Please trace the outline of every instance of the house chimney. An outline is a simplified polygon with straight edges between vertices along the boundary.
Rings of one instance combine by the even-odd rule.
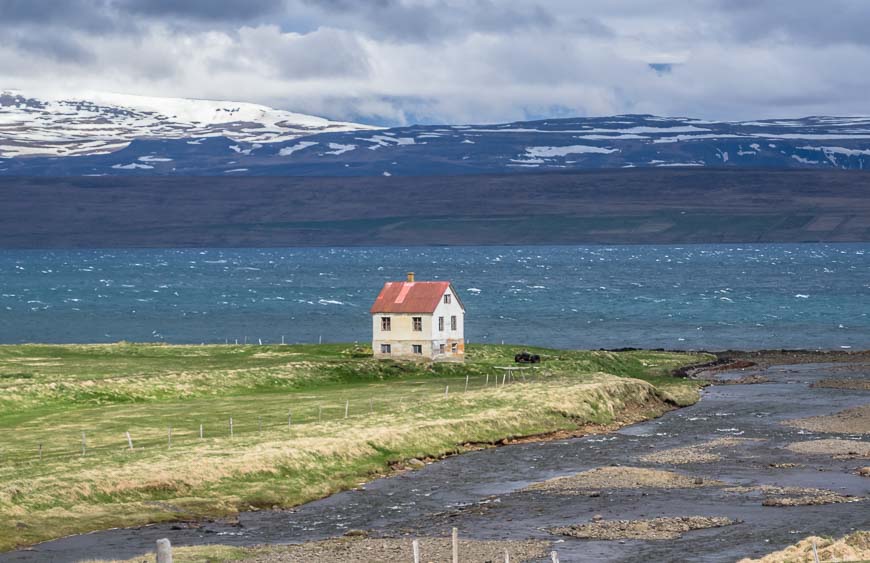
[[[413,283],[415,280],[414,272],[408,272],[407,275],[407,281]]]

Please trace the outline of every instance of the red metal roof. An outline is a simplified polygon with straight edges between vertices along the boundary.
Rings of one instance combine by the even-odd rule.
[[[433,313],[437,307],[443,295],[450,287],[450,282],[443,281],[439,282],[386,282],[370,311],[372,313]]]

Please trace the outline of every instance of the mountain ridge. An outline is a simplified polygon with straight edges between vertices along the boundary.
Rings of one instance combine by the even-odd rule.
[[[517,173],[596,169],[688,167],[857,169],[870,169],[870,116],[812,116],[803,118],[744,121],[721,121],[645,114],[547,119],[496,124],[416,125],[386,128],[329,120],[248,103],[133,96],[102,93],[74,96],[34,97],[8,92],[0,93],[0,176],[412,176]]]
[[[112,153],[125,148],[132,140],[149,138],[194,140],[218,136],[252,144],[286,141],[323,131],[362,131],[380,129],[372,126],[328,120],[324,118],[277,109],[253,103],[183,98],[155,97],[93,91],[65,95],[28,93],[20,90],[0,89],[0,158],[77,156]]]

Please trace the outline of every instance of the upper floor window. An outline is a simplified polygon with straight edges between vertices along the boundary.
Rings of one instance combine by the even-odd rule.
[[[451,295],[448,293],[444,295],[444,303],[446,304],[450,304],[451,302]]]
[[[389,317],[381,317],[381,330],[384,331],[391,331],[391,318]]]
[[[453,331],[457,330],[457,316],[453,315],[455,316],[451,316],[450,322],[451,326],[451,330]]]
[[[444,319],[443,315],[438,318],[438,329],[439,331],[443,331],[445,326]]]
[[[413,332],[414,331],[422,331],[422,317],[412,317]]]

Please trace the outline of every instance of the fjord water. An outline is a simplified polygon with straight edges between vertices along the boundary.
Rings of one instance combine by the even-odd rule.
[[[467,307],[466,334],[470,342],[515,343],[571,348],[658,347],[673,349],[870,348],[870,243],[847,244],[739,244],[664,246],[624,246],[223,249],[173,249],[0,251],[0,343],[154,341],[178,343],[275,342],[365,341],[370,338],[369,308],[384,281],[403,279],[406,271],[415,271],[418,280],[451,279]]]

